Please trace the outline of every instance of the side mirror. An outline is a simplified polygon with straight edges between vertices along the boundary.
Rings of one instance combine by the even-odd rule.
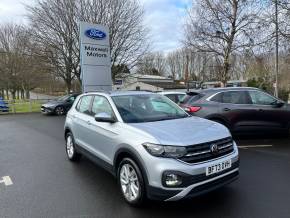
[[[277,108],[278,108],[282,107],[285,103],[283,101],[279,100],[277,100],[277,101],[273,103],[273,106]]]
[[[116,119],[107,113],[105,112],[101,112],[103,113],[99,113],[95,115],[95,120],[98,122],[102,122],[115,123],[116,121]]]

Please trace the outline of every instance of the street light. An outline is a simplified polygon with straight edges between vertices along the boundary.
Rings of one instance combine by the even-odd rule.
[[[276,41],[275,58],[275,87],[274,85],[275,91],[275,96],[278,97],[278,81],[279,65],[279,41],[278,30],[279,32],[278,25],[278,0],[275,0],[275,37]]]

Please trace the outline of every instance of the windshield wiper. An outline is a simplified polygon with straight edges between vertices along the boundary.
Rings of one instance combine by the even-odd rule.
[[[147,122],[152,122],[161,121],[168,120],[179,119],[189,117],[187,115],[185,116],[170,116],[157,119],[150,121]]]

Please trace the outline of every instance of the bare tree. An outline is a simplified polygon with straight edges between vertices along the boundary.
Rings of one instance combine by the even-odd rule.
[[[210,53],[219,59],[222,63],[223,68],[220,74],[219,78],[224,85],[230,78],[231,59],[233,53],[241,51],[246,48],[253,47],[261,42],[261,32],[264,27],[261,22],[262,9],[266,6],[257,0],[199,0],[197,3],[189,13],[189,18],[186,27],[186,34],[185,45],[193,47],[199,51]]]
[[[5,24],[0,26],[0,73],[1,89],[6,91],[6,96],[9,97],[8,91],[12,94],[12,98],[16,98],[16,93],[21,92],[22,97],[29,98],[29,92],[37,86],[37,84],[41,78],[44,68],[40,61],[41,57],[34,56],[33,53],[36,48],[32,40],[29,29],[24,26],[13,24]]]
[[[290,2],[286,0],[282,0],[278,1],[278,8],[280,16],[283,19],[279,19],[279,23],[278,28],[279,26],[279,32],[282,36],[288,40],[290,40],[290,22],[289,24],[290,18]],[[276,22],[274,20],[273,11],[270,15],[272,18],[272,22]],[[271,0],[274,1],[276,0]]]
[[[153,52],[147,54],[141,59],[139,61],[137,65],[137,73],[141,74],[154,75],[161,75],[165,76],[167,73],[167,66],[165,57],[162,52]]]
[[[40,52],[49,57],[50,63],[55,69],[56,75],[64,80],[67,86],[67,90],[70,91],[72,82],[76,76],[80,81],[80,73],[79,38],[78,25],[80,21],[92,22],[107,25],[110,30],[110,41],[112,66],[124,64],[128,66],[133,66],[146,50],[147,31],[143,25],[143,10],[140,6],[137,0],[100,0],[96,1],[92,0],[38,0],[34,6],[26,6],[29,12],[28,16],[33,26],[33,33],[37,42],[41,45],[42,49]],[[113,79],[116,77],[113,74]]]
[[[172,77],[173,80],[177,79],[178,69],[178,60],[179,62],[178,52],[174,51],[168,54],[166,59],[169,70],[169,74],[171,78]]]

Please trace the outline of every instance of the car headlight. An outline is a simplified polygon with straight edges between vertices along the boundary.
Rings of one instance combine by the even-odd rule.
[[[150,143],[143,143],[144,148],[153,156],[162,157],[179,158],[183,156],[187,153],[186,148],[181,146],[176,146],[162,145]]]

